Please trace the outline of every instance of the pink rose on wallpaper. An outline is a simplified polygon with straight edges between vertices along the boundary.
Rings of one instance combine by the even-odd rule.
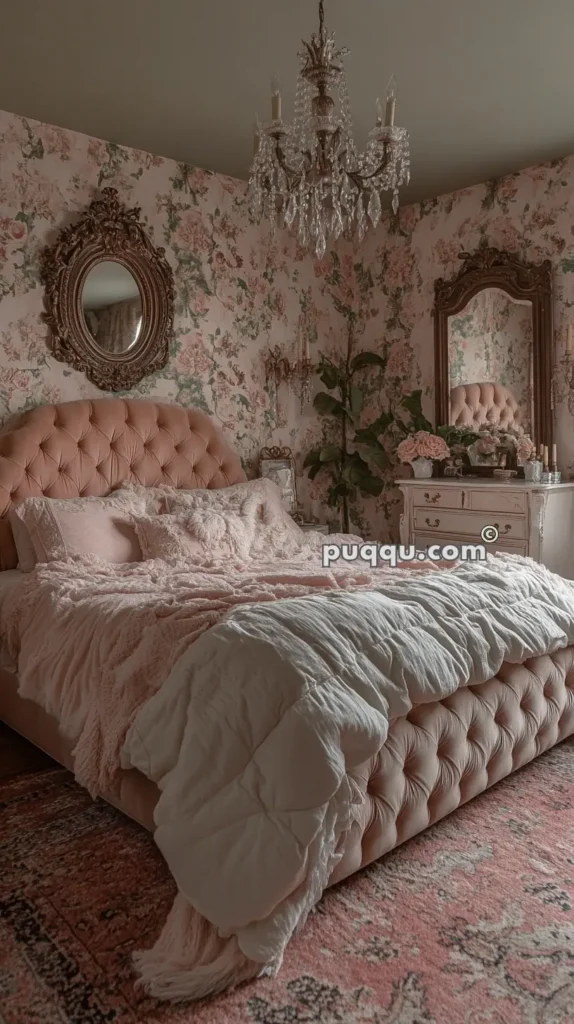
[[[399,287],[408,284],[412,274],[414,264],[415,256],[414,252],[410,251],[405,247],[391,249],[388,267],[383,280],[392,287]]]
[[[69,160],[71,151],[71,142],[69,134],[62,129],[50,126],[44,133],[42,140],[45,153],[56,155],[62,160]]]
[[[399,209],[399,224],[401,232],[410,233],[414,230],[418,221],[417,214],[417,208],[413,205],[405,207]]]
[[[17,240],[21,240],[27,233],[27,227],[25,223],[21,221],[17,220],[13,220],[10,225],[10,233],[13,239]]]
[[[410,375],[413,357],[412,349],[405,344],[399,344],[392,347],[387,365],[386,372],[389,377],[408,378]]]
[[[203,316],[210,310],[209,301],[207,296],[203,290],[199,289],[193,297],[191,303],[194,313],[198,316]]]
[[[204,346],[202,336],[198,334],[182,338],[182,346],[176,357],[176,364],[178,369],[182,372],[196,375],[205,374],[213,367],[213,362],[210,358]]]
[[[211,239],[200,215],[192,211],[187,211],[182,214],[180,223],[175,233],[174,241],[183,248],[187,248],[196,253],[200,253],[207,252],[212,246]]]
[[[107,145],[101,140],[93,138],[89,142],[87,149],[88,158],[96,165],[100,165],[105,162],[107,155]]]
[[[455,265],[459,262],[458,257],[461,250],[461,243],[455,240],[448,240],[441,238],[435,244],[433,250],[434,259],[445,268],[453,264]]]
[[[498,199],[507,202],[515,198],[518,192],[515,176],[508,176],[500,181],[497,191]]]
[[[523,244],[520,233],[518,229],[513,222],[507,219],[502,219],[492,224],[490,232],[490,238],[493,245],[502,249],[515,252],[520,250]]]
[[[226,239],[235,242],[237,242],[239,231],[238,225],[232,221],[230,217],[225,213],[221,218],[218,227],[221,232]]]
[[[25,391],[29,390],[31,382],[27,373],[21,370],[14,370],[4,374],[4,380],[11,389]]]

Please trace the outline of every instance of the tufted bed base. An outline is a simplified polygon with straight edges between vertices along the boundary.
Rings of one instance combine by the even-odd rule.
[[[375,757],[352,772],[365,797],[357,820],[346,840],[343,857],[330,881],[334,884],[380,857],[574,733],[574,645],[550,655],[545,655],[521,665],[504,664],[498,676],[479,685],[459,689],[446,699],[414,708],[407,716],[392,722],[386,743]],[[17,696],[17,677],[0,669],[0,719],[69,769],[72,764],[72,744],[61,736],[57,721],[34,703]],[[109,795],[108,801],[147,829],[153,831],[153,810],[160,794],[155,785],[135,770],[122,772],[117,793]]]

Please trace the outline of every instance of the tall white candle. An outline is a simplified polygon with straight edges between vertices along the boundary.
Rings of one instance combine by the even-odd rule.
[[[274,74],[272,81],[272,120],[281,120],[282,112],[282,106],[281,93],[280,93],[278,77]]]
[[[555,466],[557,465],[557,446],[555,442],[552,446],[552,465]]]
[[[396,103],[396,82],[393,74],[388,85],[386,101],[385,122],[385,126],[394,126]]]
[[[544,448],[543,460],[544,468],[547,469],[548,467],[548,446],[545,445]]]

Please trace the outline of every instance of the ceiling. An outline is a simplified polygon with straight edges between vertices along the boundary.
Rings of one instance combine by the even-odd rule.
[[[316,28],[317,4],[310,0],[77,0],[3,0],[0,39],[0,108],[246,179],[251,156],[255,113],[268,118],[271,73],[279,73],[286,117],[291,114],[300,40]],[[346,66],[357,140],[362,147],[374,122],[374,102],[394,71],[398,83],[397,122],[411,133],[412,183],[402,201],[429,197],[574,151],[574,3],[570,0],[326,0],[326,20],[340,44],[352,48]]]

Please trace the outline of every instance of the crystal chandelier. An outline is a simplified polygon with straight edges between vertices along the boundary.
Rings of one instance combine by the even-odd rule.
[[[296,231],[300,244],[322,258],[330,238],[337,239],[342,233],[363,240],[371,222],[376,228],[382,213],[381,192],[392,191],[392,211],[397,212],[399,187],[410,182],[408,131],[394,125],[396,97],[393,78],[389,84],[384,122],[380,100],[376,106],[377,118],[363,153],[357,153],[354,141],[343,59],[349,50],[335,48],[334,35],[327,32],[324,22],[324,0],[319,1],[319,30],[299,53],[300,61],[293,122],[289,126],[281,118],[281,96],[275,84],[272,96],[272,121],[257,126],[256,150],[249,180],[249,200],[251,216],[258,224],[263,217],[271,219],[273,226],[286,226]]]

